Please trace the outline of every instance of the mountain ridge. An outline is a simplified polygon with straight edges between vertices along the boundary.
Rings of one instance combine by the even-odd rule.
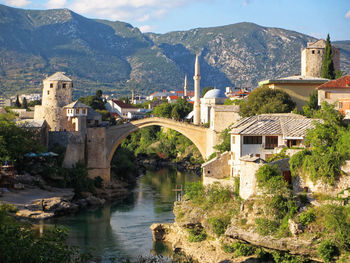
[[[42,78],[57,71],[65,71],[75,82],[74,96],[90,94],[99,89],[118,95],[128,94],[132,88],[143,95],[162,89],[182,89],[184,75],[193,76],[195,54],[200,52],[201,71],[202,75],[201,86],[215,86],[222,89],[227,86],[256,86],[258,81],[300,73],[300,50],[307,42],[317,39],[295,31],[272,27],[266,27],[248,22],[244,22],[216,27],[198,28],[185,31],[173,31],[165,34],[143,33],[137,28],[126,22],[87,18],[67,9],[37,10],[27,10],[0,5],[0,95],[12,95],[18,93],[40,92]],[[341,49],[341,65],[345,72],[350,73],[350,41],[333,42]],[[190,80],[189,89],[193,88],[193,84]]]

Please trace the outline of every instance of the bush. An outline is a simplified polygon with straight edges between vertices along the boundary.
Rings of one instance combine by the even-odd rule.
[[[233,255],[234,257],[249,256],[254,254],[256,250],[252,245],[247,244],[238,242],[234,242],[229,245],[227,244],[223,244],[222,247],[223,251],[227,253],[233,253]]]
[[[255,252],[255,248],[253,246],[246,244],[238,242],[232,244],[232,247],[234,251],[234,257],[247,256],[253,255]]]
[[[273,166],[269,165],[264,165],[257,170],[256,175],[257,180],[258,184],[258,187],[265,190],[266,192],[271,193],[281,192],[285,193],[285,190],[287,186],[287,182],[284,179],[282,175],[278,170],[276,165]]]
[[[302,168],[303,164],[303,162],[306,156],[310,156],[311,155],[311,151],[307,150],[303,150],[299,152],[298,152],[291,157],[289,161],[290,167],[291,172],[292,176],[297,176],[298,174],[298,169]]]
[[[320,256],[323,260],[325,262],[331,262],[335,256],[339,255],[339,251],[337,247],[332,242],[328,240],[323,240],[318,248],[318,252]]]
[[[315,221],[316,220],[316,216],[315,212],[313,208],[310,208],[310,209],[306,211],[301,213],[299,216],[299,222],[304,225],[306,226]]]
[[[189,237],[188,238],[189,242],[200,242],[206,239],[207,237],[207,235],[204,229],[199,227],[198,227],[191,229],[187,229],[188,233],[189,233]]]
[[[187,183],[185,186],[185,193],[188,199],[189,199],[196,203],[199,203],[203,201],[205,197],[204,194],[204,188],[202,184],[203,183],[199,181],[197,182]]]
[[[217,184],[212,184],[214,185],[210,185],[207,190],[207,196],[209,204],[213,204],[211,205],[218,204],[223,204],[229,202],[233,196],[233,195],[230,189],[229,189]]]
[[[275,263],[305,263],[310,261],[300,256],[290,255],[292,254],[282,253],[277,251],[273,251],[275,252],[272,252],[273,259]]]
[[[209,219],[208,222],[211,227],[212,230],[218,237],[225,233],[227,226],[228,225],[230,221],[229,222],[229,217],[223,218],[213,217]]]
[[[258,218],[255,220],[256,226],[256,230],[259,234],[264,236],[271,235],[277,232],[279,226],[277,222],[264,218]]]

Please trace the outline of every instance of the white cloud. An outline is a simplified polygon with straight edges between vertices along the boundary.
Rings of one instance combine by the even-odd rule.
[[[54,8],[63,8],[65,6],[66,2],[66,0],[50,0],[46,3],[46,7],[49,8],[53,9]]]
[[[144,22],[154,18],[159,19],[172,9],[185,6],[195,2],[205,2],[216,1],[214,0],[69,0],[69,4],[65,6],[76,12],[84,15],[113,20],[133,20],[141,22]],[[49,0],[47,4],[50,2],[60,2],[64,0]]]
[[[148,25],[142,25],[144,26],[140,26],[139,28],[141,32],[146,33],[144,32],[149,32],[154,31],[155,27]]]
[[[345,13],[345,18],[350,18],[350,9],[349,11],[347,11],[346,15]]]
[[[31,2],[27,0],[5,0],[5,2],[4,0],[5,4],[10,6],[17,7],[23,7],[29,5]]]

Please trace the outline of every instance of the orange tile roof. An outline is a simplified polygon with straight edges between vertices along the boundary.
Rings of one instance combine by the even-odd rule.
[[[347,75],[345,76],[335,80],[332,80],[321,85],[316,88],[318,89],[322,89],[327,88],[325,89],[334,88],[343,88],[350,89],[350,75]]]
[[[169,96],[170,99],[174,100],[178,99],[178,96]]]

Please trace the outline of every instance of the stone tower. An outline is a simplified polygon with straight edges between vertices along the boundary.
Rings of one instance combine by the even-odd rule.
[[[67,77],[61,72],[57,72],[44,80],[43,79],[43,84],[42,105],[37,106],[35,107],[34,118],[36,120],[40,120],[45,119],[49,126],[51,131],[62,131],[66,129],[67,125],[67,119],[65,115],[64,107],[72,102],[72,90],[73,84],[71,79]]]
[[[194,80],[194,90],[195,94],[194,111],[194,125],[199,125],[200,123],[200,80],[201,78],[200,73],[199,58],[197,53],[195,63],[195,73],[193,78]]]
[[[185,75],[184,86],[184,97],[187,97],[187,74]]]
[[[322,39],[314,42],[308,42],[307,47],[302,50],[301,57],[301,76],[309,76],[321,78],[322,74],[322,66],[323,56],[325,49],[326,41]],[[335,70],[340,70],[340,53],[339,49],[332,46],[333,56],[333,61]]]

